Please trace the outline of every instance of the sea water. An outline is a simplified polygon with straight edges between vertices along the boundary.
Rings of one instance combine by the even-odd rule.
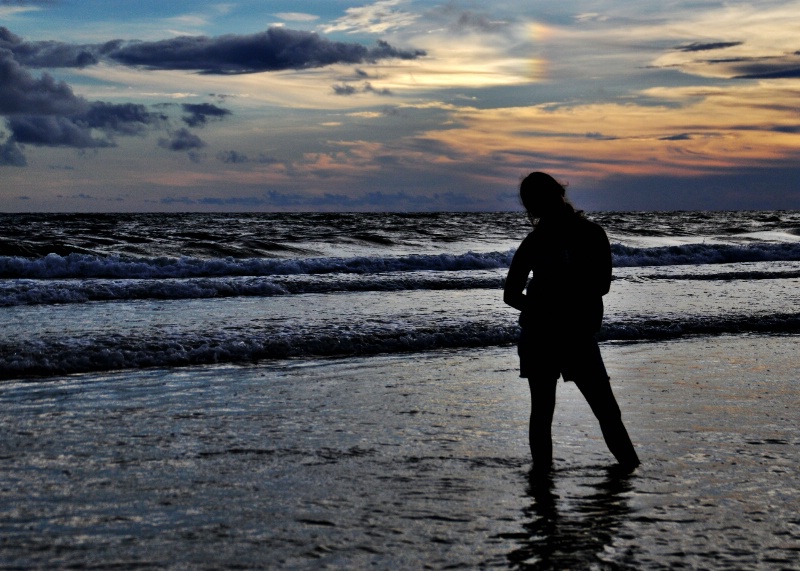
[[[797,335],[691,336],[672,340],[601,345],[626,424],[643,463],[631,476],[619,476],[588,406],[573,383],[560,383],[553,429],[556,468],[551,482],[529,481],[530,458],[527,443],[528,387],[517,375],[513,347],[482,347],[343,358],[324,358],[82,374],[36,381],[5,381],[0,391],[0,569],[65,569],[70,568],[204,570],[237,569],[511,569],[545,571],[582,570],[797,570],[800,566],[800,475],[798,468],[800,405],[796,375]]]
[[[516,313],[502,304],[502,283],[514,249],[530,229],[521,213],[221,215],[3,215],[0,235],[0,515],[0,568],[226,569],[352,568],[676,569],[800,569],[797,352],[800,327],[800,212],[678,212],[674,213],[589,213],[610,234],[615,270],[600,339],[615,391],[643,464],[631,478],[612,475],[613,461],[586,404],[572,383],[560,384],[554,429],[556,470],[550,486],[527,480],[527,385],[515,372]]]
[[[512,344],[518,334],[515,312],[502,304],[500,290],[515,247],[530,229],[522,213],[433,213],[425,214],[213,214],[2,215],[0,227],[0,311],[5,325],[0,332],[0,378],[23,378],[93,371],[255,361],[274,358],[373,354]],[[687,335],[753,332],[772,334],[800,332],[800,212],[676,212],[672,213],[595,213],[588,216],[603,225],[611,239],[615,279],[608,297],[601,340],[649,340]]]

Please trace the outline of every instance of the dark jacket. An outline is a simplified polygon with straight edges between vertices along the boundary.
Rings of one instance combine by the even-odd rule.
[[[527,288],[519,323],[526,331],[592,333],[600,329],[603,311],[602,296],[609,291],[612,270],[610,246],[605,232],[600,226],[575,213],[569,213],[556,219],[540,221],[534,230],[523,241],[512,259],[505,285],[506,292],[523,292],[529,275],[533,274]]]

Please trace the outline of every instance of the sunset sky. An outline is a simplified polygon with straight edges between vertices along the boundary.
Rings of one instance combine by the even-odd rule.
[[[577,1],[343,0],[137,1],[78,0],[0,1],[0,211],[268,211],[505,210],[517,208],[516,189],[520,178],[532,170],[546,170],[569,185],[569,195],[579,207],[590,210],[798,209],[800,199],[800,1],[719,2],[711,1]]]

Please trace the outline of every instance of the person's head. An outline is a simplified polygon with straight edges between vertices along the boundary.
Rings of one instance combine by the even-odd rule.
[[[520,185],[520,199],[532,221],[559,215],[572,210],[565,197],[565,187],[548,174],[541,172],[533,172],[523,179]]]

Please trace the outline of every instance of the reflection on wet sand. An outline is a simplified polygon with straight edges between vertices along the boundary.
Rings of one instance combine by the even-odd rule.
[[[527,492],[533,502],[523,509],[525,523],[523,532],[506,536],[517,541],[519,545],[507,555],[511,568],[536,571],[574,569],[635,569],[632,553],[618,552],[614,547],[614,541],[620,528],[630,517],[631,511],[627,502],[627,493],[631,491],[635,475],[625,474],[608,468],[600,481],[585,481],[575,486],[574,493],[559,495],[556,489],[560,479],[567,476],[559,472],[545,476],[530,476]],[[590,491],[586,494],[580,493],[586,488]]]

